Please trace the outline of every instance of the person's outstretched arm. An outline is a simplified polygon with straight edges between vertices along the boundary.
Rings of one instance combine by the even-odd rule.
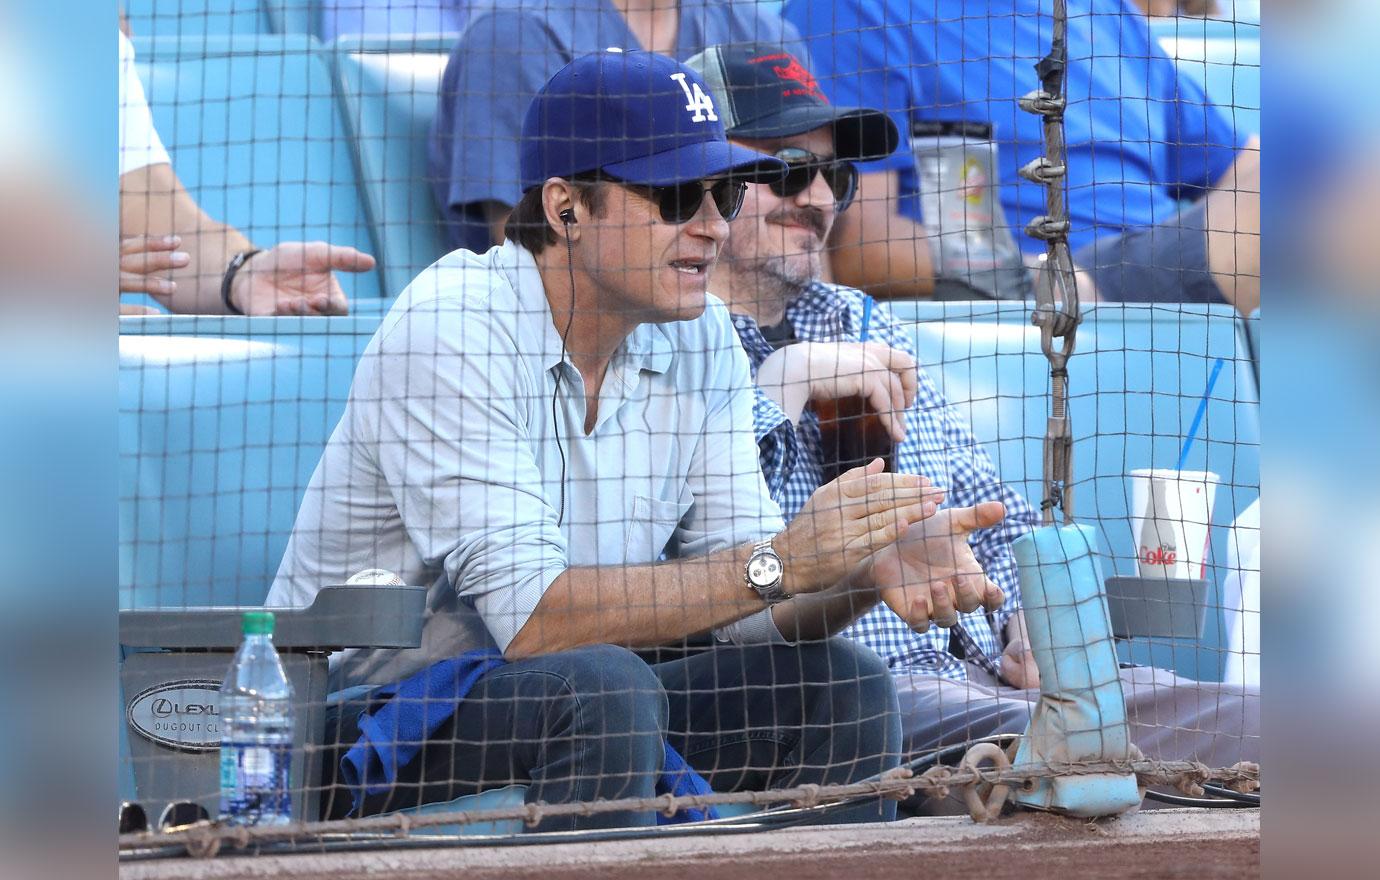
[[[188,193],[169,163],[146,165],[120,176],[121,293],[146,292],[173,312],[191,314],[222,314],[235,310],[248,315],[275,315],[346,314],[349,304],[332,271],[369,271],[375,264],[374,258],[353,248],[321,242],[286,242],[266,248],[246,261],[234,277],[230,293],[231,310],[222,301],[222,280],[233,256],[256,248],[241,232],[210,217]]]
[[[1260,246],[1260,190],[1261,186],[1260,141],[1254,135],[1238,153],[1231,166],[1214,184],[1205,197],[1205,221],[1208,239],[1207,248],[1208,266],[1225,299],[1247,316],[1260,306],[1261,273]]]

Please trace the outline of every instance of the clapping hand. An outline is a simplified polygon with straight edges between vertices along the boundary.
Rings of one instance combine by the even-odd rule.
[[[935,516],[911,526],[895,544],[882,550],[871,561],[872,580],[884,602],[917,632],[925,632],[933,622],[946,627],[958,622],[958,614],[974,611],[981,607],[991,610],[1000,607],[1006,599],[1002,590],[985,575],[968,542],[970,532],[999,524],[1005,515],[1005,507],[999,502],[985,502],[974,506],[940,510]]]

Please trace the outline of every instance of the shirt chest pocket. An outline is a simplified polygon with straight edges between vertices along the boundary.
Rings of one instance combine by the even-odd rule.
[[[661,558],[679,523],[689,509],[693,499],[687,488],[683,489],[679,499],[674,501],[642,495],[633,495],[626,535],[626,540],[624,557],[627,564],[644,564],[653,562]]]

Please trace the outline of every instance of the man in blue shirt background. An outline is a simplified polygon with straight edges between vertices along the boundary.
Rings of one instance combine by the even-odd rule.
[[[451,248],[464,247],[480,253],[502,240],[504,222],[521,194],[517,158],[522,117],[532,96],[554,73],[576,56],[610,48],[653,51],[682,60],[714,43],[736,40],[759,40],[788,46],[803,52],[793,28],[778,15],[749,3],[733,3],[728,0],[506,0],[474,7],[446,67],[428,149],[430,176],[438,207],[447,226],[446,239]]]
[[[1259,303],[1259,161],[1257,139],[1237,130],[1228,112],[1210,102],[1200,85],[1180,71],[1152,38],[1142,12],[1121,0],[1069,0],[1066,134],[1068,161],[1067,198],[1075,260],[1092,274],[1098,297],[1107,300],[1230,302],[1247,314]],[[1044,187],[1018,178],[1017,169],[1043,153],[1040,117],[1020,111],[1017,100],[1040,85],[1033,66],[1051,50],[1053,18],[1038,0],[841,0],[832,4],[791,0],[783,12],[804,38],[824,92],[838,104],[874,106],[889,113],[903,133],[920,121],[988,122],[997,143],[999,196],[1018,243],[1031,260],[1045,245],[1023,233],[1026,224],[1046,209]],[[932,260],[922,227],[913,154],[905,150],[864,166],[857,207],[840,217],[833,262],[836,279],[886,296],[925,296],[933,290]]]

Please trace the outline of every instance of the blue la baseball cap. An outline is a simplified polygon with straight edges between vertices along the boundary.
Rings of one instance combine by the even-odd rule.
[[[522,187],[525,192],[552,177],[570,178],[574,175],[598,171],[632,184],[667,186],[729,173],[753,183],[769,183],[783,178],[788,166],[774,157],[730,143],[710,93],[699,74],[671,58],[650,52],[609,50],[576,58],[553,76],[531,101],[524,120],[520,153]]]

